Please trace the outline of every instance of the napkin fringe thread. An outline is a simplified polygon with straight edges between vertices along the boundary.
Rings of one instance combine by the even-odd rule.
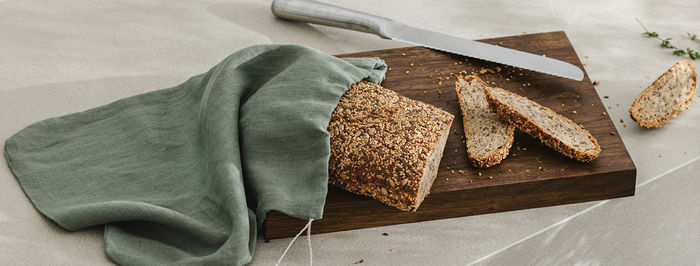
[[[311,241],[310,234],[312,221],[315,219],[309,219],[308,223],[299,232],[291,241],[279,259],[275,265],[279,266],[285,256],[295,241],[304,231],[305,229],[307,232],[307,240],[309,249],[309,253],[310,265],[313,265],[313,257]]]

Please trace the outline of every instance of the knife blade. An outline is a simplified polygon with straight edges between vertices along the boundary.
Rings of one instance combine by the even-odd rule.
[[[566,62],[543,56],[448,35],[414,27],[389,19],[311,0],[274,0],[271,8],[274,15],[283,19],[320,24],[376,34],[383,38],[401,41],[433,49],[499,63],[580,81],[584,78],[582,70],[576,66]]]

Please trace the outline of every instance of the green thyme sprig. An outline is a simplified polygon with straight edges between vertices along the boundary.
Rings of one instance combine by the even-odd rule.
[[[643,35],[657,39],[661,41],[660,46],[669,49],[673,49],[673,54],[677,56],[682,56],[687,55],[693,60],[700,59],[700,52],[687,48],[685,50],[677,47],[671,44],[672,38],[664,38],[666,39],[661,38],[657,32],[652,32],[647,29],[642,23],[639,19],[635,17],[635,18],[645,31]],[[698,38],[696,34],[693,34],[687,31],[688,38],[693,41],[697,41],[700,42],[700,38]]]

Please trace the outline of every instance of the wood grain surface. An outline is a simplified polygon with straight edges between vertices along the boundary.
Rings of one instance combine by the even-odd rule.
[[[404,212],[367,197],[355,195],[330,186],[322,219],[314,221],[312,233],[321,233],[464,216],[613,198],[634,195],[635,190],[636,168],[592,84],[586,73],[582,82],[520,69],[419,47],[402,48],[347,54],[338,57],[379,57],[386,61],[390,69],[381,85],[405,96],[437,106],[456,115],[437,176],[429,195],[416,212]],[[474,72],[491,85],[503,88],[527,97],[584,126],[598,141],[602,149],[599,158],[589,163],[578,163],[542,145],[536,140],[517,130],[510,155],[499,165],[485,169],[474,168],[468,161],[464,140],[462,120],[454,87],[454,77],[460,73],[470,74]],[[584,69],[576,53],[564,32],[551,32],[481,40],[481,41],[562,60]],[[269,213],[265,223],[264,235],[268,239],[294,236],[307,222],[274,211]]]

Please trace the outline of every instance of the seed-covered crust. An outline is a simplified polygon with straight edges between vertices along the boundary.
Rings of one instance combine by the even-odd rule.
[[[444,135],[448,134],[454,116],[434,106],[407,98],[373,83],[362,81],[351,86],[340,100],[338,105],[332,114],[328,129],[331,141],[331,154],[329,164],[329,182],[338,187],[357,194],[369,196],[405,211],[415,211],[422,201],[421,190],[421,182],[425,171],[432,167],[428,165],[432,153],[442,151],[438,144]]]
[[[658,78],[637,97],[629,110],[631,118],[640,125],[647,128],[656,127],[661,127],[665,124],[672,118],[676,116],[689,107],[695,96],[697,89],[697,79],[695,69],[691,62],[686,59],[675,64]],[[653,112],[653,110],[644,110],[638,107],[641,101],[646,97],[656,97],[657,102],[662,100],[657,98],[661,95],[653,95],[655,89],[667,82],[667,80],[673,77],[674,72],[680,71],[680,67],[688,67],[692,75],[690,78],[692,83],[690,91],[679,105],[669,107],[674,109],[667,115],[657,114],[658,120],[650,120],[643,118],[641,113],[646,112]]]
[[[469,103],[463,96],[463,90],[466,90],[467,83],[473,80],[481,84],[483,88],[490,87],[478,77],[473,75],[470,75],[465,77],[459,76],[456,77],[455,88],[458,98],[462,115],[465,134],[467,140],[465,143],[467,150],[468,156],[472,163],[475,167],[484,168],[493,166],[498,164],[508,156],[511,147],[514,140],[514,126],[509,124],[504,124],[505,128],[505,134],[501,136],[503,141],[502,144],[491,152],[483,156],[472,151],[478,149],[482,149],[485,147],[476,147],[470,139],[470,138],[475,137],[476,132],[469,132],[469,123],[478,123],[475,121],[469,121],[469,104],[474,105],[474,103]],[[495,123],[503,123],[494,115]],[[489,108],[485,98],[483,99],[486,110]]]
[[[501,119],[514,125],[522,131],[538,139],[544,144],[570,158],[583,162],[588,162],[597,158],[601,150],[597,141],[589,132],[567,118],[562,116],[548,108],[540,105],[524,97],[503,89],[497,88],[486,88],[485,93],[490,107]],[[523,114],[517,111],[507,103],[501,101],[491,94],[489,90],[497,90],[514,96],[522,100],[527,101],[541,108],[554,117],[558,117],[563,122],[568,123],[577,130],[582,132],[595,146],[594,151],[588,152],[568,145],[562,141],[559,137],[544,129],[539,125],[530,120]]]

